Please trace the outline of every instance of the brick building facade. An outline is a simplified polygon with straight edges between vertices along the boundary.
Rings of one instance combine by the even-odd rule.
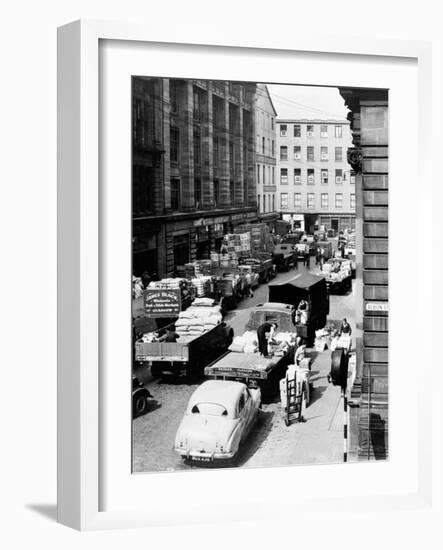
[[[208,258],[211,250],[217,250],[224,233],[232,231],[234,226],[242,222],[257,220],[256,187],[255,124],[254,112],[256,84],[136,77],[132,78],[133,123],[133,272],[136,276],[147,271],[160,277],[172,276],[177,266],[198,258]]]

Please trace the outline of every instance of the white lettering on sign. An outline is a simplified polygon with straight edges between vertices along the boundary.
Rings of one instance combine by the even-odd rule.
[[[379,303],[373,302],[369,302],[367,303],[366,304],[366,311],[376,311],[374,312],[380,311],[387,312],[388,310],[388,303],[386,302],[377,302]]]

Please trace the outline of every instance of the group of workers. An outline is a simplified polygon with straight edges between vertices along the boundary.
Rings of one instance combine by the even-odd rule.
[[[261,356],[265,357],[269,357],[269,344],[274,340],[275,332],[279,325],[275,322],[264,322],[257,329],[258,350]],[[300,360],[305,357],[306,349],[306,345],[304,341],[301,337],[297,337],[296,342],[297,346],[294,359],[295,363],[299,364]],[[338,332],[338,336],[345,334],[351,336],[353,330],[345,317],[342,321],[340,328]]]

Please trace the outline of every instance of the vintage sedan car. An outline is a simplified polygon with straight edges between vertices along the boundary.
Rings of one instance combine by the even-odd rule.
[[[205,382],[197,388],[191,397],[184,416],[176,434],[174,449],[184,459],[190,459],[202,462],[212,462],[216,460],[232,460],[236,455],[240,447],[256,420],[261,401],[261,393],[259,388],[250,389],[243,382],[220,380],[210,380]]]

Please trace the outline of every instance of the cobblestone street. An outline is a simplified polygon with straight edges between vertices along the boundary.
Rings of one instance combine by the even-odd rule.
[[[304,410],[305,423],[293,423],[287,428],[279,399],[263,404],[257,421],[240,451],[236,462],[237,466],[254,467],[341,462],[343,458],[343,413],[339,387],[328,384],[327,375],[330,369],[330,350],[319,353],[310,350],[314,389],[309,407]],[[140,368],[136,375],[142,377],[154,398],[147,413],[133,421],[133,472],[166,471],[188,469],[193,466],[183,463],[173,449],[174,438],[190,396],[202,380],[185,383],[181,380],[151,379],[148,368]],[[252,306],[267,301],[267,285],[261,285],[255,292],[253,297],[242,300],[236,310],[228,313],[224,320],[234,328],[235,334],[242,333]],[[347,317],[353,327],[354,291],[345,296],[330,296],[330,320],[338,320]],[[279,274],[276,281],[283,282],[293,277],[306,268],[300,266],[299,269]],[[311,271],[315,271],[313,259]]]

